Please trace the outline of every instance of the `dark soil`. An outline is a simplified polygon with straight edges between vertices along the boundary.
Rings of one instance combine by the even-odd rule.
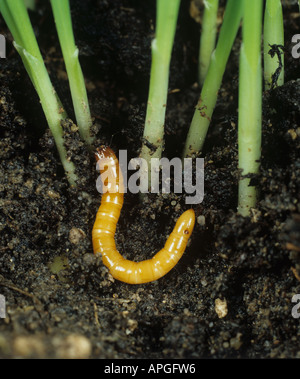
[[[194,208],[198,221],[186,252],[174,270],[156,282],[142,285],[128,285],[112,279],[103,264],[93,256],[91,233],[100,198],[95,185],[97,174],[93,155],[85,148],[71,122],[66,123],[65,130],[68,149],[77,167],[80,180],[77,189],[71,189],[68,185],[36,94],[17,54],[12,47],[10,34],[1,19],[0,32],[7,36],[7,59],[1,59],[0,85],[0,292],[6,299],[7,318],[0,320],[0,357],[67,358],[73,357],[92,358],[256,358],[300,358],[300,318],[292,318],[292,296],[300,293],[300,159],[299,152],[300,130],[300,64],[291,55],[291,37],[299,32],[299,15],[296,4],[284,7],[286,48],[286,85],[264,94],[261,174],[255,179],[260,189],[260,200],[250,219],[236,214],[238,177],[237,154],[238,41],[231,56],[205,147],[205,200]],[[121,0],[72,0],[71,4],[76,40],[81,52],[81,62],[86,79],[97,138],[95,145],[108,144],[115,150],[127,149],[129,158],[138,156],[144,124],[151,61],[150,46],[155,23],[155,1]],[[180,156],[184,141],[200,91],[196,84],[199,26],[189,15],[189,1],[182,1],[178,28],[172,62],[166,126],[166,157]],[[162,247],[178,216],[187,208],[182,195],[153,195],[141,206],[138,196],[127,194],[115,238],[123,256],[136,260],[147,259]],[[74,119],[68,84],[50,8],[40,0],[37,13],[31,13],[40,46],[55,87],[70,117]],[[218,318],[216,300],[227,301],[226,317]]]

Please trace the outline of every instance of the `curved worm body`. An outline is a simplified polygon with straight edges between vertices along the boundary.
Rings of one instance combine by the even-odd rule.
[[[120,170],[118,161],[113,151],[108,147],[103,147],[96,152],[96,158],[99,164],[103,159],[108,170],[103,170],[103,164],[100,168],[101,175],[105,171],[107,176],[107,182],[101,177],[102,182],[107,186],[107,192],[103,193],[101,204],[97,213],[92,233],[94,254],[101,254],[102,256],[104,265],[108,268],[111,274],[116,279],[131,284],[139,284],[153,281],[159,279],[170,271],[177,263],[183,254],[195,224],[195,215],[192,209],[188,210],[181,215],[177,222],[164,247],[151,259],[138,262],[134,262],[123,258],[121,254],[117,251],[114,237],[123,202],[124,195],[123,178]]]

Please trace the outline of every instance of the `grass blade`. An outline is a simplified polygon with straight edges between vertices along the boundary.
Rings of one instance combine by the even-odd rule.
[[[249,216],[251,208],[255,207],[257,199],[257,188],[251,184],[251,179],[248,177],[259,173],[259,163],[261,155],[261,135],[262,113],[262,75],[261,54],[262,20],[263,4],[262,0],[255,0],[249,1],[245,0],[244,5],[243,34],[243,38],[240,55],[239,101],[238,138],[239,167],[242,176],[239,182],[238,212],[244,216]]]
[[[90,129],[92,122],[86,88],[84,78],[79,60],[79,51],[75,44],[72,23],[69,0],[51,0],[51,3],[57,30],[63,55],[65,63],[69,81],[73,104],[77,123],[81,136],[89,144],[93,143],[90,133]]]
[[[279,65],[277,54],[272,57],[269,52],[271,48],[270,45],[279,45],[284,46],[284,34],[283,17],[281,0],[267,0],[266,2],[264,20],[264,71],[265,89],[268,90],[272,88],[273,84],[273,76],[278,71]],[[282,63],[282,67],[276,83],[279,86],[283,85],[284,81],[284,56],[282,53],[281,58]],[[281,53],[279,49],[279,54]]]
[[[218,12],[219,0],[205,0],[204,3],[204,10],[200,42],[198,70],[199,83],[201,87],[202,86],[206,77],[210,62],[212,54],[215,48],[217,29],[217,16]]]
[[[142,174],[144,183],[151,177],[151,158],[161,158],[164,144],[164,127],[168,90],[170,62],[177,22],[180,0],[157,0],[156,36],[152,43],[152,61],[150,79],[150,85],[148,99],[144,133],[143,137],[144,141],[141,152],[140,157],[146,161],[150,170],[145,170]],[[157,182],[152,184],[156,186]]]
[[[14,45],[21,57],[24,65],[29,76],[39,96],[44,113],[53,136],[65,171],[70,184],[75,186],[77,178],[74,165],[67,157],[67,153],[64,144],[61,123],[66,117],[65,113],[53,87],[39,49],[24,1],[25,0],[0,0],[0,10],[14,38]]]
[[[235,39],[237,34],[242,16],[242,5],[243,1],[228,0],[225,11],[224,20],[221,28],[219,37],[216,48],[212,55],[207,75],[205,79],[198,103],[196,107],[187,137],[183,153],[183,157],[187,157],[197,153],[201,152],[214,109],[217,101],[218,92],[220,88],[228,59]]]

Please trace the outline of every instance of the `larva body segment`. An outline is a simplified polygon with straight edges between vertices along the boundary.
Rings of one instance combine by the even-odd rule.
[[[121,254],[117,251],[114,237],[123,202],[123,179],[122,174],[119,169],[119,163],[113,151],[108,147],[104,147],[98,150],[96,157],[99,163],[104,158],[105,162],[100,169],[100,174],[104,172],[103,166],[107,167],[107,192],[103,194],[101,204],[97,213],[92,235],[94,253],[102,255],[103,262],[115,279],[131,284],[139,284],[153,281],[159,279],[170,271],[177,263],[183,254],[194,227],[195,221],[195,215],[193,210],[191,209],[183,213],[177,221],[175,226],[165,245],[153,258],[139,262],[134,262],[123,258]]]

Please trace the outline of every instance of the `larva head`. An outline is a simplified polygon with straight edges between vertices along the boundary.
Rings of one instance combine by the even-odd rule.
[[[110,159],[117,160],[117,159],[114,152],[113,151],[109,146],[103,145],[99,148],[97,148],[95,155],[97,162],[102,159]]]
[[[97,168],[100,172],[102,181],[104,188],[102,189],[103,193],[112,193],[114,194],[119,193],[123,193],[123,187],[124,189],[123,181],[123,177],[121,172],[119,168],[119,163],[117,158],[115,154],[111,148],[107,146],[102,146],[96,150],[95,156],[97,163]]]
[[[175,228],[177,233],[180,234],[188,239],[191,235],[195,224],[195,213],[193,209],[189,209],[182,214],[177,221],[176,224]]]
[[[100,172],[102,174],[105,170],[105,169],[113,167],[118,167],[118,159],[117,159],[115,154],[111,148],[107,146],[104,145],[99,148],[98,147],[95,153],[95,157],[97,162],[97,168]]]

